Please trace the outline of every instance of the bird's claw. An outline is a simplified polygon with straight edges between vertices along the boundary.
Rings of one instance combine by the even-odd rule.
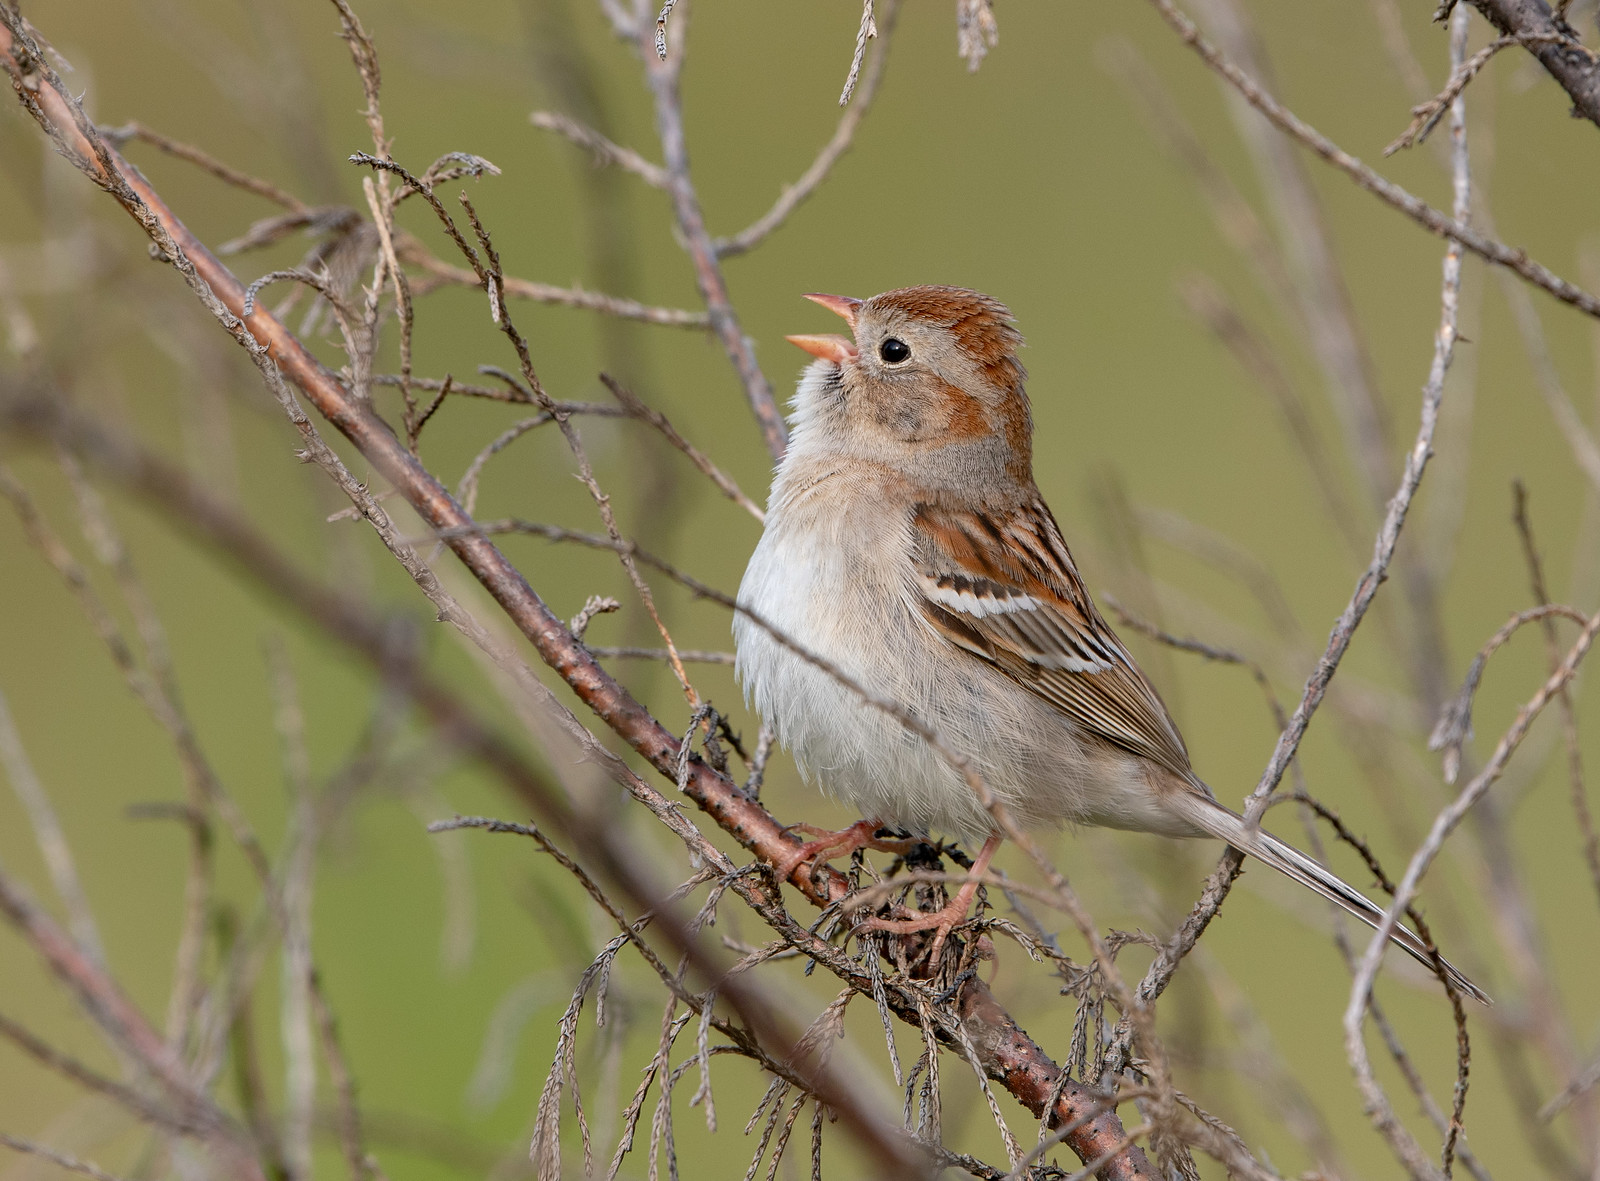
[[[863,848],[870,848],[880,851],[903,853],[905,842],[897,839],[881,840],[875,835],[881,826],[878,821],[862,820],[843,829],[834,831],[801,824],[790,827],[815,835],[817,839],[801,844],[773,864],[773,872],[779,882],[788,880],[801,865],[814,861],[818,867],[835,856],[850,855]]]
[[[883,931],[900,934],[910,934],[930,930],[937,932],[930,950],[929,965],[936,965],[939,961],[944,944],[952,930],[966,919],[970,904],[970,900],[959,893],[937,912],[924,912],[912,918],[870,918],[861,925],[866,929]]]

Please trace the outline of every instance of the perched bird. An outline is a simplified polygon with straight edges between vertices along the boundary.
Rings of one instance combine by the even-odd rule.
[[[1023,342],[1006,307],[982,293],[951,287],[919,285],[862,299],[816,294],[806,296],[845,318],[854,335],[789,336],[817,359],[804,372],[793,404],[791,441],[774,479],[762,537],[743,576],[735,622],[736,670],[747,696],[807,777],[862,811],[863,822],[800,846],[778,870],[785,879],[802,865],[871,845],[880,826],[983,843],[967,882],[943,911],[907,920],[872,919],[876,927],[938,930],[934,952],[965,914],[1002,834],[960,772],[918,735],[777,638],[775,631],[834,666],[869,693],[899,703],[963,756],[1022,827],[1089,825],[1226,841],[1375,925],[1384,911],[1318,863],[1220,804],[1192,768],[1183,739],[1159,695],[1094,604],[1032,475],[1032,423],[1018,351]],[[1401,926],[1391,939],[1419,961],[1432,962],[1419,936]],[[1482,1001],[1483,992],[1447,965],[1453,983]]]

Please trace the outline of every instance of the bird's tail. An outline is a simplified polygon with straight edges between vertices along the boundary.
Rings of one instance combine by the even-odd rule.
[[[1333,902],[1376,930],[1386,911],[1305,854],[1261,829],[1249,829],[1242,817],[1209,797],[1185,792],[1185,810],[1190,820],[1205,832],[1234,846]],[[1389,940],[1429,969],[1434,970],[1434,958],[1421,938],[1404,925],[1396,925]],[[1438,959],[1452,985],[1484,1004],[1492,1004],[1490,996],[1447,961]]]

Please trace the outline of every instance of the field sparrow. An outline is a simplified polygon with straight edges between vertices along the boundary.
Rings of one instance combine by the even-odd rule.
[[[1017,353],[1022,341],[1002,303],[967,289],[922,285],[865,299],[808,295],[846,319],[854,334],[788,337],[816,357],[798,384],[789,447],[776,471],[764,531],[739,588],[739,602],[757,617],[736,615],[737,674],[753,706],[794,756],[802,774],[859,809],[866,821],[797,848],[779,871],[786,878],[803,864],[872,844],[879,825],[983,844],[970,876],[946,909],[910,920],[871,920],[876,927],[938,930],[933,955],[965,913],[1001,837],[994,821],[960,774],[922,739],[776,639],[762,622],[833,664],[872,694],[899,702],[971,761],[988,787],[1023,827],[1080,824],[1227,841],[1374,925],[1383,910],[1316,862],[1223,806],[1193,771],[1184,742],[1158,694],[1095,606],[1032,476],[1030,410]],[[1392,941],[1426,965],[1430,958],[1415,933],[1399,927]],[[1484,993],[1450,967],[1452,983],[1481,1000]]]

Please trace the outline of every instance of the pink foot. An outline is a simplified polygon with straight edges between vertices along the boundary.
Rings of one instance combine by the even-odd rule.
[[[900,919],[871,918],[862,925],[868,929],[906,934],[929,930],[937,931],[927,963],[937,965],[945,942],[953,928],[965,920],[984,876],[1001,839],[998,833],[988,838],[968,873],[967,879],[954,897],[939,911],[922,914],[916,918]]]
[[[852,854],[862,848],[899,853],[905,852],[907,842],[900,840],[880,840],[875,835],[881,824],[874,820],[862,820],[836,832],[807,825],[791,826],[819,838],[802,844],[774,864],[774,872],[779,882],[788,880],[805,863],[814,862],[817,867],[834,857]]]

